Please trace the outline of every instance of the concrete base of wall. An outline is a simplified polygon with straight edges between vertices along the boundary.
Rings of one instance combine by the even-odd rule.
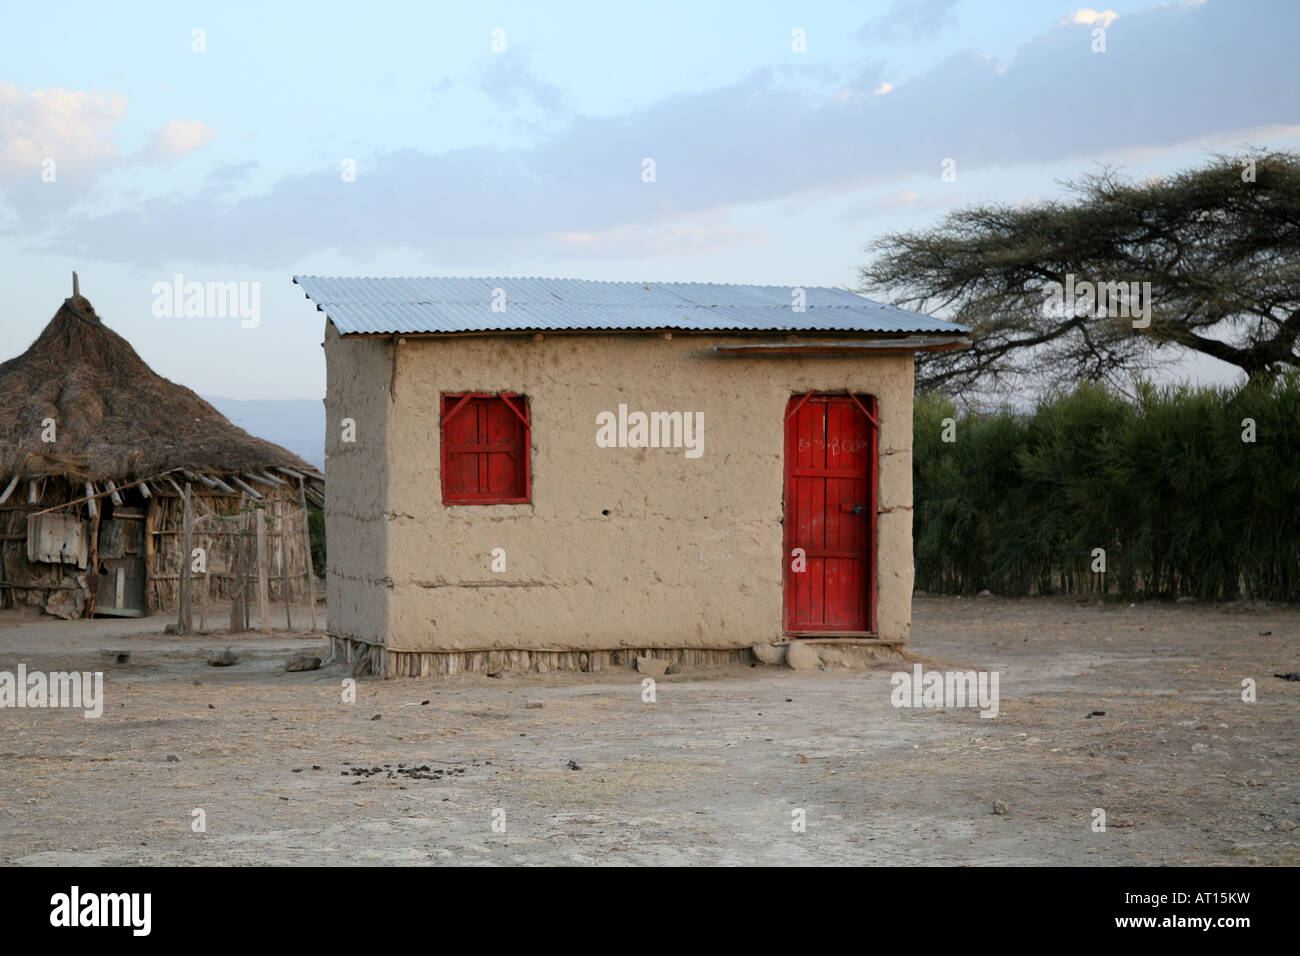
[[[662,660],[675,667],[709,667],[752,663],[754,658],[750,648],[720,649],[683,648],[673,649],[660,648],[576,651],[508,650],[468,652],[412,652],[396,651],[344,637],[331,636],[331,657],[352,663],[354,676],[369,674],[380,677],[420,677],[453,675],[459,673],[494,674],[508,672],[596,672],[635,668],[636,657],[643,656]]]
[[[751,649],[754,658],[767,665],[784,665],[796,670],[825,670],[837,668],[867,668],[885,665],[896,665],[910,659],[903,651],[905,644],[901,641],[895,642],[876,639],[841,639],[804,639],[765,644],[756,644]]]
[[[909,661],[903,643],[874,640],[802,640],[731,649],[658,648],[576,651],[507,650],[468,652],[415,652],[395,651],[346,637],[331,636],[331,660],[342,660],[353,665],[353,676],[374,675],[382,678],[444,676],[465,673],[492,675],[508,672],[597,672],[636,668],[637,657],[651,657],[677,669],[760,663],[788,667],[798,670],[875,667]]]

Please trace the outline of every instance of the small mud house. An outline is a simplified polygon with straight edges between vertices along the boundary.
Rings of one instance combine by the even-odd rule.
[[[648,655],[686,664],[745,660],[754,644],[798,640],[902,644],[908,639],[913,573],[911,525],[913,353],[966,346],[968,329],[834,289],[536,279],[302,278],[294,279],[326,316],[328,613],[335,650],[385,676],[528,668],[598,670]]]
[[[268,599],[305,599],[312,589],[305,498],[319,494],[323,476],[296,455],[242,431],[192,391],[155,374],[124,339],[103,324],[90,302],[79,293],[75,288],[27,352],[0,365],[0,606],[33,605],[65,618],[95,615],[139,616],[177,606],[183,555],[199,553],[186,576],[195,604],[251,594],[249,582],[260,582],[259,565],[266,567]],[[185,489],[190,489],[190,549],[185,549]],[[263,560],[255,558],[260,538]],[[253,533],[260,517],[263,533]]]

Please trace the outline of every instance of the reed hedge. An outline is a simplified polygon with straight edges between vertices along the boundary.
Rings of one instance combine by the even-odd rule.
[[[1204,600],[1257,599],[1300,601],[1300,375],[1290,374],[1270,383],[1231,389],[1142,386],[1132,400],[1091,385],[1045,399],[1030,411],[960,412],[950,400],[934,394],[918,399],[914,423],[914,526],[917,588],[939,593],[975,593],[984,589],[1006,595],[1092,593],[1132,598],[1189,596]],[[1105,574],[1093,572],[1095,548],[1105,549]],[[1254,442],[1245,441],[1248,419],[1254,422]],[[953,425],[945,442],[945,418]]]

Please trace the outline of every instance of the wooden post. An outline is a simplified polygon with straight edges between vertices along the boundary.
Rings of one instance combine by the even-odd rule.
[[[286,511],[284,502],[280,499],[276,506],[278,512],[278,551],[282,582],[282,593],[286,614],[286,630],[292,631],[291,612],[291,605],[289,589],[289,577],[287,537],[285,531]]]
[[[201,633],[206,631],[206,606],[208,601],[210,576],[205,569],[205,571],[202,576],[202,587],[199,600],[200,620],[199,630]]]
[[[244,570],[244,578],[241,584],[245,596],[243,602],[243,630],[247,631],[251,629],[250,615],[251,611],[251,603],[248,590],[248,578],[251,573],[249,558],[249,550],[252,546],[250,519],[251,513],[244,513],[241,517],[241,560]]]
[[[192,630],[192,618],[191,595],[192,581],[191,572],[192,532],[191,485],[188,481],[184,486],[183,501],[181,559],[179,578],[179,614],[177,628],[178,635],[190,634]]]
[[[88,511],[92,520],[91,524],[87,574],[88,593],[84,614],[85,619],[93,618],[97,599],[98,577],[98,537],[100,525],[100,518],[99,513],[92,498],[88,503]]]
[[[246,567],[243,531],[244,527],[244,511],[246,498],[241,494],[239,509],[234,525],[233,568],[236,584],[231,593],[230,632],[236,633],[247,629],[246,612],[246,593],[247,571]]]
[[[264,634],[271,634],[268,570],[266,548],[266,531],[265,512],[260,508],[253,511],[256,528],[256,554],[258,574],[258,595],[261,631]]]
[[[146,614],[152,613],[156,608],[157,601],[153,592],[154,588],[154,572],[155,552],[154,531],[159,510],[158,502],[150,497],[144,521],[145,589],[145,610]]]
[[[311,619],[311,626],[313,631],[317,630],[316,609],[316,597],[314,577],[314,563],[311,544],[310,520],[305,491],[305,481],[299,481],[299,497],[301,513],[304,526],[304,535],[306,546],[306,562]]]

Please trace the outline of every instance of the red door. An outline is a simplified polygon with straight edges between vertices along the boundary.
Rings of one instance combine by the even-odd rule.
[[[875,544],[878,428],[875,399],[864,396],[810,394],[793,397],[787,406],[785,456],[784,524],[784,628],[787,633],[871,633],[875,627]]]

